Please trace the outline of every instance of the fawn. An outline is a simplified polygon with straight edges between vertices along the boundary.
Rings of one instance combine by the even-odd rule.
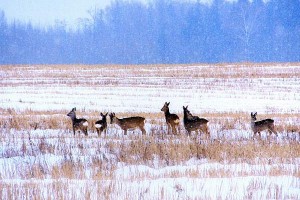
[[[107,118],[106,118],[108,114],[109,113],[103,114],[101,111],[100,115],[102,116],[102,119],[95,122],[95,126],[98,136],[101,136],[101,134],[104,130],[106,136],[107,126]]]
[[[76,108],[76,107],[72,109],[67,115],[68,116],[71,118],[72,122],[73,132],[75,137],[75,131],[77,130],[81,130],[87,137],[88,133],[87,130],[88,124],[87,120],[83,118],[78,119],[77,117],[76,119],[76,112],[75,114]]]
[[[173,134],[177,134],[177,128],[179,124],[180,121],[178,116],[175,114],[171,114],[169,111],[169,107],[170,101],[169,103],[165,102],[165,103],[161,110],[162,111],[166,114],[165,115],[166,122],[168,126],[168,135],[170,131],[171,128],[173,133]]]
[[[256,118],[257,112],[253,113],[251,111],[251,128],[254,133],[254,134],[258,133],[260,137],[261,135],[260,131],[268,130],[271,135],[272,131],[277,137],[277,132],[275,130],[274,124],[274,120],[272,119],[266,119],[259,121],[255,121],[258,119]]]
[[[193,116],[188,109],[188,106],[184,107],[183,105],[184,117],[184,124],[185,128],[188,133],[189,137],[191,135],[191,131],[197,131],[201,132],[201,131],[209,135],[210,134],[208,129],[208,125],[209,121],[203,118],[199,118],[198,116]]]
[[[124,129],[124,135],[127,135],[127,130],[130,129],[139,128],[142,132],[143,135],[147,133],[146,132],[144,128],[145,122],[145,118],[143,117],[135,116],[137,117],[132,117],[124,118],[120,119],[115,116],[115,113],[111,113],[109,114],[110,118],[111,124],[115,124],[114,123],[120,126],[123,131]]]

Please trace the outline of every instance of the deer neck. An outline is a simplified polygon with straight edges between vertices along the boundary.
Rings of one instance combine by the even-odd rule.
[[[187,119],[188,117],[188,115],[185,111],[184,113],[184,119]]]
[[[117,121],[115,123],[119,125],[123,124],[122,123],[122,122],[119,118],[115,117],[115,121]]]
[[[165,114],[166,117],[170,115],[169,109],[166,109]]]
[[[77,118],[76,119],[76,114],[74,113],[75,114],[70,116],[70,117],[73,123],[74,123]]]
[[[251,127],[253,130],[255,126],[255,122],[256,120],[255,119],[251,118]]]

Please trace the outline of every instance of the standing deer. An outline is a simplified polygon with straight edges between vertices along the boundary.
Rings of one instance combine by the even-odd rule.
[[[254,133],[254,134],[258,133],[260,137],[261,135],[260,131],[268,130],[271,135],[273,131],[273,133],[277,136],[277,132],[275,130],[274,124],[274,120],[272,119],[266,119],[259,121],[255,121],[258,119],[256,118],[257,112],[253,113],[251,111],[251,128]]]
[[[171,114],[169,111],[169,107],[170,101],[169,103],[165,102],[165,103],[161,110],[162,111],[166,114],[165,115],[166,122],[168,126],[168,135],[170,131],[171,128],[173,133],[173,134],[177,134],[177,128],[179,124],[180,121],[178,116],[175,114]]]
[[[97,130],[98,136],[101,136],[101,134],[104,130],[106,136],[107,124],[107,118],[106,118],[108,114],[109,113],[103,114],[101,111],[100,115],[102,116],[102,119],[95,122],[96,132]]]
[[[187,131],[189,136],[191,135],[191,131],[197,131],[201,132],[201,131],[207,134],[208,135],[210,134],[208,129],[208,125],[209,121],[203,118],[199,118],[198,116],[193,116],[188,109],[188,106],[184,107],[183,105],[184,117],[184,124],[185,128]]]
[[[68,116],[71,118],[72,122],[73,132],[75,137],[75,132],[76,130],[80,130],[84,132],[83,133],[87,136],[88,135],[87,131],[88,123],[86,119],[82,118],[78,119],[77,117],[76,119],[76,112],[75,114],[76,108],[76,107],[72,109],[67,115]]]
[[[143,117],[135,116],[137,117],[132,117],[124,118],[120,119],[115,116],[115,113],[111,113],[109,114],[110,118],[111,124],[115,124],[119,125],[122,130],[124,130],[124,135],[127,135],[127,131],[128,129],[132,129],[139,128],[142,132],[143,135],[147,133],[146,132],[144,128],[145,122],[145,118]]]

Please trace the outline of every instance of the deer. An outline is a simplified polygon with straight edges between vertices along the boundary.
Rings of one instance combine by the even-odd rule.
[[[207,134],[207,135],[211,135],[210,134],[208,127],[209,122],[208,120],[203,118],[199,118],[198,116],[193,116],[188,109],[188,106],[185,107],[183,106],[184,117],[183,122],[184,122],[184,126],[186,130],[187,131],[189,136],[191,135],[191,131],[197,131],[201,132],[201,131]]]
[[[260,137],[261,135],[260,131],[268,130],[269,133],[272,134],[272,131],[276,136],[278,135],[275,129],[274,122],[274,120],[272,119],[266,119],[259,121],[257,121],[256,114],[257,116],[257,112],[253,113],[251,111],[251,128],[254,133],[254,134],[258,133]]]
[[[106,118],[108,114],[109,113],[103,114],[101,111],[100,116],[102,116],[102,119],[95,122],[95,126],[98,136],[101,136],[101,134],[104,130],[106,136],[107,124],[107,118]]]
[[[179,117],[175,114],[171,114],[169,110],[169,106],[170,102],[169,103],[165,102],[165,103],[161,110],[162,111],[164,112],[166,121],[168,128],[168,135],[170,131],[172,128],[172,133],[175,134],[177,134],[177,128],[179,125],[179,121],[180,123]]]
[[[127,131],[128,129],[132,129],[139,128],[142,132],[143,135],[147,134],[146,133],[144,126],[145,124],[145,119],[146,118],[137,116],[133,117],[123,118],[121,119],[116,117],[115,113],[110,113],[109,116],[110,116],[110,120],[111,124],[116,124],[124,131],[124,135],[127,135]]]
[[[72,122],[73,132],[75,137],[75,132],[76,130],[80,130],[87,136],[88,134],[87,129],[88,125],[88,121],[86,119],[82,118],[76,118],[76,107],[72,109],[67,115],[68,116],[71,118]]]

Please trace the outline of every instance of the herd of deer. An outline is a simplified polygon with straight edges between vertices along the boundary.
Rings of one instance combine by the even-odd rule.
[[[184,126],[190,137],[192,130],[200,133],[202,132],[210,136],[210,134],[208,127],[209,120],[192,115],[188,109],[188,106],[184,107],[183,105],[184,119],[183,117]],[[111,124],[118,124],[123,131],[125,136],[128,129],[132,129],[139,128],[142,132],[142,134],[147,134],[144,127],[145,123],[145,118],[137,116],[133,117],[124,118],[120,119],[116,117],[115,113],[110,113],[109,115]],[[269,131],[270,134],[273,133],[277,136],[274,126],[274,119],[265,119],[258,122],[256,117],[257,113],[251,113],[251,128],[254,133],[260,136],[260,132],[265,130]],[[177,128],[180,122],[178,115],[170,113],[169,108],[169,103],[165,102],[165,103],[161,110],[164,112],[166,121],[168,128],[168,133],[169,135],[171,130],[173,134],[177,134]],[[75,136],[75,130],[81,130],[87,137],[88,133],[87,131],[88,125],[88,121],[83,118],[77,118],[75,112],[77,108],[73,108],[67,115],[72,119],[73,132]],[[100,113],[103,119],[96,121],[94,125],[99,137],[103,131],[106,133],[107,127],[107,118],[108,113],[104,114]]]

